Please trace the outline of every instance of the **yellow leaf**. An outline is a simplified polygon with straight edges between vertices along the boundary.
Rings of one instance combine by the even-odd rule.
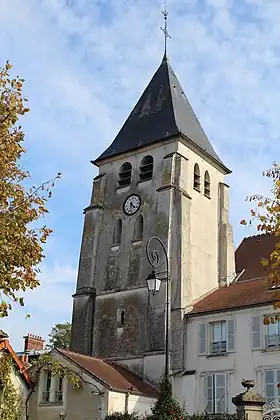
[[[264,267],[268,267],[269,263],[270,262],[266,259],[262,258],[261,261],[262,266]]]

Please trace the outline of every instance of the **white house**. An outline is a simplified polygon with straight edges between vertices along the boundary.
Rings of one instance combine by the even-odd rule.
[[[72,383],[67,377],[61,378],[53,375],[47,366],[41,370],[38,383],[31,396],[29,402],[28,414],[30,419],[39,420],[53,420],[57,419],[78,420],[89,420],[102,419],[109,413],[117,411],[120,412],[137,412],[141,415],[150,412],[150,408],[154,405],[157,395],[157,391],[151,386],[143,382],[138,376],[119,364],[65,350],[53,349],[50,354],[54,360],[78,375],[81,380],[82,386],[80,390],[75,390]]]
[[[244,239],[236,252],[236,261],[237,273],[243,274],[234,282],[226,287],[220,288],[204,297],[193,305],[193,310],[185,316],[185,370],[174,376],[174,391],[181,403],[185,405],[189,413],[206,410],[211,413],[222,412],[226,410],[234,411],[231,398],[242,391],[241,383],[242,379],[253,379],[256,383],[256,391],[264,395],[267,399],[267,404],[280,398],[280,390],[277,386],[280,381],[280,323],[265,325],[263,321],[265,316],[276,313],[272,304],[275,299],[273,292],[265,290],[264,270],[260,263],[260,259],[267,256],[275,242],[275,238],[265,235],[259,235]]]

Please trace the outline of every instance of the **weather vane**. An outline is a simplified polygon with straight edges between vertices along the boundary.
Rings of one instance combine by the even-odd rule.
[[[164,11],[163,9],[162,13],[164,17],[164,27],[160,27],[164,34],[165,42],[164,47],[165,45],[164,51],[164,55],[166,58],[167,48],[167,38],[171,38],[170,34],[168,32],[168,26],[167,24],[168,14],[166,0],[164,3]]]

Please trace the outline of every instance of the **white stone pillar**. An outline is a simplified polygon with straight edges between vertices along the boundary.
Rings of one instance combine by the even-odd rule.
[[[232,403],[236,406],[237,414],[240,419],[251,420],[262,420],[263,414],[263,407],[266,401],[264,397],[259,394],[255,393],[251,390],[255,385],[254,381],[250,380],[243,380],[242,385],[247,389],[245,392],[241,393],[235,397],[232,398]]]

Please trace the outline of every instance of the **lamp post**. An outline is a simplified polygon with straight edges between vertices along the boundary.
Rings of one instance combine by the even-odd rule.
[[[148,276],[146,280],[148,289],[153,295],[158,292],[159,292],[162,280],[156,274],[155,270],[160,263],[160,257],[157,249],[152,246],[152,241],[159,243],[163,251],[165,257],[166,263],[167,280],[166,281],[166,314],[165,319],[166,323],[165,328],[165,372],[164,370],[165,379],[169,379],[169,267],[167,251],[162,241],[157,236],[153,236],[149,238],[146,247],[146,252],[147,258],[150,264],[153,268],[152,272]]]

